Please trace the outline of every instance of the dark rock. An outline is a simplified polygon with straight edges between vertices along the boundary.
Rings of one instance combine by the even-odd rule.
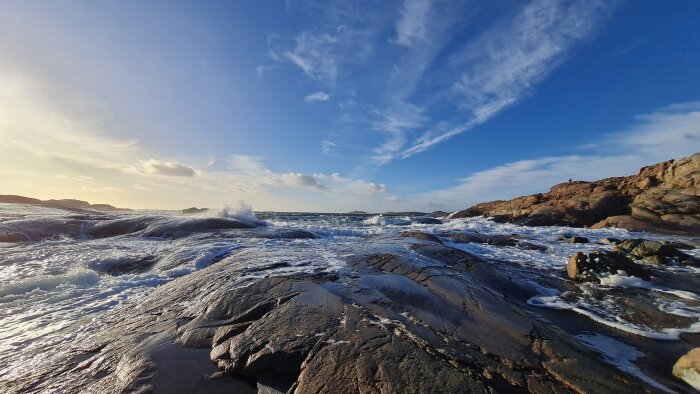
[[[315,239],[320,237],[316,234],[309,231],[297,229],[281,229],[273,228],[265,232],[258,234],[261,238],[278,239]]]
[[[440,224],[444,223],[440,220],[435,218],[427,217],[417,217],[419,218],[414,218],[411,220],[413,223],[420,224]]]
[[[405,231],[398,234],[401,237],[409,237],[427,241],[439,243],[441,244],[442,242],[439,238],[433,235],[422,232],[416,231]]]
[[[579,252],[570,257],[567,266],[567,273],[569,278],[579,281],[599,281],[600,274],[616,274],[620,271],[625,271],[628,275],[638,277],[649,281],[651,277],[647,270],[641,266],[635,263],[621,252],[599,251],[595,251],[587,254]]]
[[[640,260],[649,264],[669,264],[675,262],[694,262],[694,257],[678,250],[676,245],[663,241],[656,241],[640,239],[631,239],[619,242],[615,245],[615,249],[628,253],[635,259]]]
[[[566,234],[559,237],[559,240],[563,240],[574,244],[579,243],[577,244],[589,243],[589,242],[588,238],[584,237],[568,235],[567,236]]]
[[[25,242],[30,241],[26,235],[21,233],[13,233],[4,232],[0,233],[0,242],[6,243],[10,243]]]
[[[504,235],[488,235],[476,232],[462,232],[458,233],[448,233],[443,236],[449,237],[453,242],[460,243],[475,243],[492,245],[497,246],[518,246],[518,241],[516,238]]]
[[[517,247],[522,249],[543,251],[547,250],[547,247],[523,241],[513,236],[501,235],[489,235],[476,232],[463,232],[459,233],[446,233],[441,236],[450,238],[453,242],[460,243],[475,243],[506,247]]]

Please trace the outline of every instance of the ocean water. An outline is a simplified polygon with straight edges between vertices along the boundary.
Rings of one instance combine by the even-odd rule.
[[[700,276],[700,268],[680,265],[655,267],[651,282],[631,277],[620,272],[604,279],[602,284],[573,284],[565,279],[565,268],[568,257],[577,252],[611,248],[597,241],[607,237],[624,238],[670,239],[697,244],[697,239],[638,234],[616,229],[595,230],[558,227],[529,227],[497,223],[483,218],[443,219],[443,224],[418,224],[416,218],[373,215],[312,214],[254,212],[248,207],[228,208],[195,216],[166,211],[142,211],[123,213],[80,212],[16,204],[0,204],[0,367],[20,362],[27,349],[59,347],[85,330],[99,330],[101,317],[110,310],[127,305],[138,305],[138,300],[160,285],[211,265],[242,251],[265,251],[249,274],[250,278],[299,272],[335,272],[347,270],[343,259],[371,236],[410,230],[417,230],[444,237],[446,244],[480,256],[499,266],[536,293],[528,302],[532,307],[569,310],[618,330],[640,336],[663,340],[677,340],[683,332],[700,332],[700,297],[695,284]],[[524,241],[547,248],[538,250],[450,242],[445,234],[474,231],[486,234],[513,235]],[[570,244],[558,240],[562,233],[590,238],[589,244]],[[590,336],[581,336],[582,343],[589,345],[602,342]],[[392,252],[410,254],[411,250],[399,248]],[[698,248],[686,252],[700,257]]]

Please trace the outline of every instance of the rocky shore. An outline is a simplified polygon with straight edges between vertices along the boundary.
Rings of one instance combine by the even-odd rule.
[[[453,218],[480,216],[492,217],[496,220],[535,226],[550,226],[555,225],[598,228],[609,227],[624,228],[629,230],[694,235],[700,234],[700,152],[688,157],[667,161],[642,168],[635,176],[608,178],[592,182],[572,181],[553,186],[549,192],[520,197],[505,201],[494,201],[479,204],[453,214]]]
[[[651,341],[596,323],[576,313],[541,308],[532,299],[541,294],[533,289],[526,269],[507,261],[488,260],[450,245],[465,243],[531,249],[537,247],[514,237],[468,233],[431,235],[414,230],[371,237],[345,255],[346,268],[334,273],[327,272],[268,275],[273,267],[258,263],[267,259],[265,250],[245,250],[211,266],[161,286],[130,308],[118,308],[107,316],[108,328],[89,335],[78,335],[69,348],[25,355],[38,362],[32,370],[13,369],[0,382],[3,392],[170,392],[174,389],[192,392],[281,392],[308,393],[366,392],[587,393],[690,391],[690,387],[672,376],[672,364],[691,347],[700,345],[700,334],[684,334],[682,341]],[[620,240],[619,252],[607,252],[625,263],[612,267],[594,254],[571,257],[567,275],[578,281],[577,272],[597,277],[623,268],[646,279],[660,275],[652,265],[643,265]],[[656,356],[646,359],[641,368],[615,368],[615,347],[611,355],[600,349],[586,345],[602,338],[624,347],[623,341]],[[630,315],[664,324],[664,319],[683,319],[654,310],[634,293],[622,293]],[[564,270],[544,282],[550,288],[577,293],[583,291],[564,279],[567,274]],[[686,374],[695,372],[686,361],[676,369]],[[687,291],[700,292],[696,282],[687,280]],[[582,270],[581,257],[591,263]],[[654,249],[664,255],[665,247]]]

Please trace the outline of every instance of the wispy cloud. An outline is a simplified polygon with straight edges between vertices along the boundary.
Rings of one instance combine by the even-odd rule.
[[[394,42],[401,45],[410,46],[414,41],[418,40],[427,41],[428,37],[427,26],[427,22],[433,1],[431,0],[404,0],[403,4],[400,10],[400,17],[396,26],[396,38]]]
[[[323,91],[318,91],[307,95],[304,99],[304,101],[308,103],[319,102],[324,102],[330,100],[330,95]]]
[[[294,48],[290,50],[286,50],[280,53],[275,52],[271,52],[273,59],[280,61],[288,61],[295,65],[311,78],[326,83],[331,84],[335,82],[338,72],[338,65],[335,57],[333,53],[334,46],[338,41],[338,36],[329,34],[315,34],[308,32],[302,32],[295,40],[296,44]]]
[[[453,99],[470,117],[440,133],[426,132],[416,140],[412,146],[402,152],[404,158],[418,153],[487,121],[499,113],[533,93],[535,87],[555,69],[566,60],[575,46],[594,34],[610,8],[607,3],[600,1],[535,0],[526,6],[506,25],[497,25],[465,45],[461,51],[451,59],[449,67],[461,76],[452,84],[451,91]]]
[[[400,101],[383,111],[375,110],[374,113],[376,117],[371,123],[371,127],[375,130],[388,134],[388,136],[380,146],[374,149],[374,154],[371,160],[380,165],[385,164],[392,160],[395,156],[396,152],[400,151],[406,142],[406,133],[412,130],[418,129],[424,126],[430,119],[423,114],[423,108]]]
[[[330,154],[333,150],[333,149],[337,147],[337,143],[327,140],[321,140],[319,143],[321,147],[321,150],[323,154]]]

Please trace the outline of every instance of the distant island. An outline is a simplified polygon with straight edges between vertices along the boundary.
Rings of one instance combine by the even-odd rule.
[[[183,214],[196,214],[205,213],[209,211],[209,208],[205,208],[189,207],[191,208],[182,209],[181,212]]]
[[[34,198],[16,195],[0,195],[0,203],[20,204],[37,205],[55,208],[72,209],[85,209],[101,211],[132,211],[128,208],[120,208],[107,204],[91,204],[85,201],[74,199],[57,199],[41,200]]]

